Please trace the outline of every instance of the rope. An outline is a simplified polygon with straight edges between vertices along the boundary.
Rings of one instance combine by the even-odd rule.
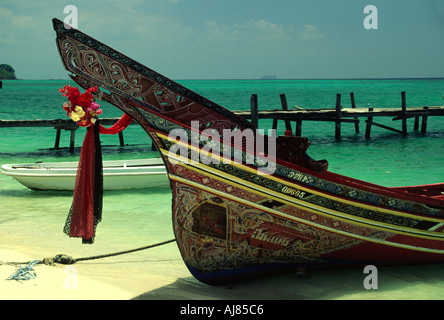
[[[34,269],[33,269],[35,265],[36,265],[42,262],[38,260],[34,260],[29,263],[24,267],[20,267],[9,277],[5,280],[28,280],[32,278],[36,278],[36,273]]]
[[[119,252],[101,255],[88,257],[80,258],[76,259],[72,259],[73,263],[64,263],[67,264],[72,264],[76,262],[83,261],[99,259],[114,256],[125,254],[152,248],[166,244],[176,241],[175,239],[170,239],[172,240],[169,240],[154,244],[134,249]]]
[[[39,264],[54,265],[55,263],[64,264],[72,264],[81,261],[100,259],[135,252],[156,247],[170,243],[176,241],[175,239],[171,239],[165,241],[150,245],[133,249],[112,253],[94,256],[78,258],[76,259],[64,254],[59,254],[51,258],[45,258],[42,260],[34,260],[27,262],[8,262],[3,264],[15,265],[24,264],[28,264],[24,267],[19,267],[14,274],[10,276],[7,280],[28,280],[32,278],[36,278],[36,273],[34,269],[33,269],[35,265]]]

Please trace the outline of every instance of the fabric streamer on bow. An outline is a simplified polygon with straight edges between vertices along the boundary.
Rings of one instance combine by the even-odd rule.
[[[63,106],[68,116],[80,126],[87,128],[79,159],[72,204],[64,227],[64,232],[71,237],[81,237],[83,243],[93,244],[97,225],[102,220],[103,184],[103,174],[102,157],[100,141],[100,133],[105,134],[117,134],[126,128],[131,123],[132,118],[125,113],[119,121],[110,128],[106,128],[101,125],[97,115],[102,113],[99,105],[95,102],[91,92],[98,91],[97,87],[87,89],[85,93],[81,94],[78,88],[68,86],[58,90],[69,100]]]

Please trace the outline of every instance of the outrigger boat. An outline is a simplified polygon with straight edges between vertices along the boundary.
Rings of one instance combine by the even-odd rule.
[[[148,159],[115,160],[103,161],[103,190],[114,190],[137,189],[149,187],[165,187],[169,185],[165,167],[161,158],[150,158]],[[75,182],[78,166],[78,162],[37,162],[30,164],[7,164],[1,165],[0,170],[2,174],[10,176],[23,185],[32,190],[44,190],[69,191],[74,190]]]
[[[57,44],[62,61],[76,83],[84,89],[99,86],[96,96],[114,105],[139,123],[153,140],[163,157],[171,184],[173,196],[172,211],[174,232],[179,250],[187,267],[198,280],[210,284],[233,282],[294,270],[300,267],[319,267],[430,263],[444,261],[444,184],[391,188],[373,184],[327,171],[327,161],[315,161],[306,154],[308,143],[305,138],[290,136],[273,138],[273,134],[265,137],[248,121],[150,69],[76,29],[65,29],[63,22],[53,19],[53,25],[57,35]],[[241,143],[223,140],[224,129],[230,132],[254,132]],[[254,152],[247,145],[251,142],[268,142],[268,146]],[[270,151],[274,142],[276,147],[275,157]]]

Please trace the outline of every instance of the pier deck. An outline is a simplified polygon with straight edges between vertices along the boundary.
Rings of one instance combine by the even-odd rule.
[[[288,106],[285,94],[281,94],[281,98],[282,110],[258,110],[257,95],[253,94],[250,101],[250,107],[251,111],[236,111],[237,114],[245,118],[249,119],[258,127],[259,119],[273,119],[273,129],[277,129],[278,120],[285,121],[286,130],[291,130],[297,136],[301,136],[302,126],[303,121],[327,121],[335,122],[335,137],[338,141],[341,137],[341,123],[355,123],[355,132],[359,134],[359,128],[360,118],[365,119],[366,125],[365,138],[370,139],[372,126],[377,126],[407,136],[407,119],[415,117],[414,130],[418,132],[420,124],[420,118],[422,118],[421,125],[421,132],[425,134],[427,130],[427,121],[430,116],[444,116],[444,106],[432,106],[406,107],[406,103],[405,92],[401,92],[401,107],[395,108],[355,108],[354,94],[350,93],[352,108],[342,108],[341,103],[341,95],[337,94],[335,108],[304,109],[297,107],[293,107],[293,110],[288,110]],[[374,117],[383,117],[390,118],[394,121],[400,120],[402,125],[400,129],[378,123],[374,121]],[[296,127],[295,132],[292,129],[291,122],[296,122]]]
[[[303,121],[323,121],[335,123],[335,137],[338,141],[341,137],[341,123],[355,123],[355,132],[359,134],[359,127],[360,119],[365,119],[366,125],[365,137],[370,138],[372,126],[376,126],[407,136],[407,119],[411,118],[415,118],[414,127],[415,132],[419,130],[421,117],[421,132],[425,134],[427,130],[427,121],[429,117],[436,116],[444,116],[444,106],[436,106],[406,107],[405,92],[401,92],[401,108],[355,108],[354,94],[350,93],[352,108],[342,108],[341,103],[341,94],[336,94],[336,108],[304,109],[298,107],[294,107],[290,110],[284,93],[280,95],[282,109],[268,110],[258,110],[257,95],[253,94],[250,101],[250,111],[234,111],[240,116],[251,120],[258,127],[259,119],[273,119],[273,129],[277,129],[278,121],[284,121],[286,130],[290,130],[297,136],[301,136]],[[0,127],[52,127],[57,130],[56,135],[54,148],[59,149],[61,131],[64,130],[70,131],[71,135],[70,144],[70,152],[74,151],[75,131],[80,127],[70,119],[38,120],[0,120]],[[402,125],[400,129],[378,123],[373,120],[378,117],[383,117],[390,118],[394,121],[400,120]],[[115,124],[120,118],[102,118],[99,122],[106,126]],[[119,138],[120,146],[124,145],[123,133],[119,132]],[[296,123],[295,131],[293,129],[292,122]],[[133,120],[132,124],[137,124]]]
[[[67,119],[59,119],[45,120],[41,119],[25,120],[4,120],[0,119],[0,128],[3,127],[53,127],[56,131],[56,135],[54,149],[58,149],[59,148],[61,132],[63,130],[70,131],[70,153],[74,152],[75,132],[79,127],[77,124],[70,119],[66,118]],[[115,124],[120,118],[103,118],[99,120],[101,124],[107,126]],[[121,131],[119,134],[119,142],[122,147],[124,142],[123,134]],[[137,124],[134,121],[130,124]]]

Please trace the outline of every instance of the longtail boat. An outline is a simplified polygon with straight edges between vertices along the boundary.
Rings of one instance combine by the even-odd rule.
[[[330,172],[326,160],[315,161],[307,155],[308,142],[306,138],[289,135],[276,137],[273,133],[257,130],[252,123],[96,40],[74,28],[66,29],[61,21],[54,19],[52,24],[57,34],[57,46],[65,67],[74,81],[82,88],[98,87],[95,96],[112,104],[139,123],[157,146],[167,169],[173,196],[172,207],[172,218],[175,237],[183,260],[194,277],[203,282],[214,285],[245,280],[294,270],[301,267],[324,267],[430,263],[444,261],[444,184],[403,187],[385,187]]]

